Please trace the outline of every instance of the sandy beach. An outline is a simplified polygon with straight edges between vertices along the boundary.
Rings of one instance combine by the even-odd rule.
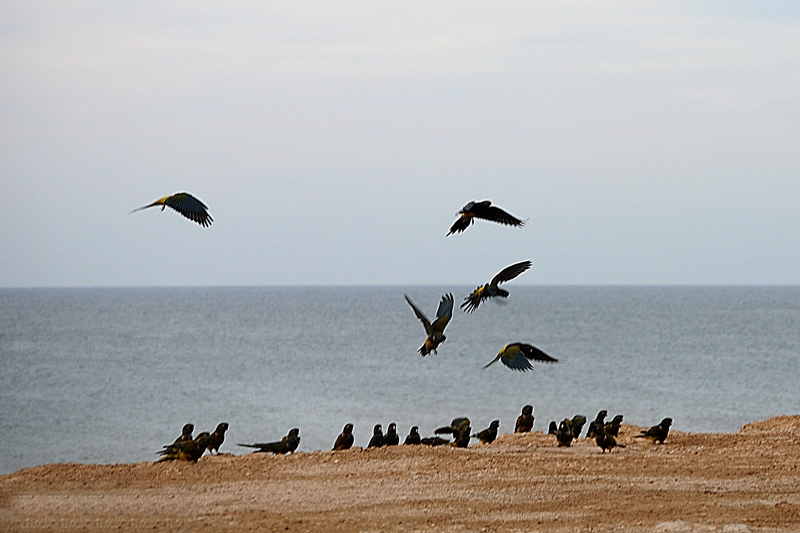
[[[474,444],[469,448],[406,446],[379,449],[305,453],[283,456],[262,454],[205,456],[197,463],[149,463],[106,465],[58,464],[35,467],[0,477],[0,531],[330,531],[334,532],[411,531],[800,531],[800,416],[794,414],[744,425],[738,433],[698,434],[673,431],[663,446],[634,438],[642,428],[623,424],[619,441],[627,446],[605,454],[590,440],[582,439],[569,448],[557,448],[554,437],[540,433],[502,435],[491,445]]]

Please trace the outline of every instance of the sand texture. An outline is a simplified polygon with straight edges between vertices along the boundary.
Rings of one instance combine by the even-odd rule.
[[[541,433],[503,435],[492,445],[473,444],[469,449],[418,446],[272,456],[265,454],[205,456],[197,463],[150,463],[107,465],[57,464],[25,469],[0,478],[0,531],[276,531],[383,532],[400,531],[664,531],[800,531],[800,416],[783,416],[749,424],[734,434],[699,434],[671,432],[664,446],[633,438],[642,428],[623,424],[619,442],[628,446],[603,454],[593,441],[582,439],[570,448],[557,448],[555,438]]]

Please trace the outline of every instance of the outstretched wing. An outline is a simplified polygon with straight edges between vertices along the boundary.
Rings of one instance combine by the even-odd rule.
[[[175,210],[183,216],[199,224],[204,227],[210,226],[213,221],[207,210],[208,208],[203,202],[186,192],[182,192],[166,198],[164,204]]]
[[[506,347],[501,356],[501,361],[504,365],[513,370],[524,372],[532,369],[532,365],[520,348],[519,345],[510,345]]]
[[[459,233],[465,231],[473,222],[473,217],[467,214],[462,214],[453,224],[450,229],[446,236],[448,236],[454,233]]]
[[[519,343],[519,349],[523,354],[525,358],[536,361],[553,363],[558,362],[558,360],[548,355],[539,349],[529,344]]]
[[[451,292],[447,294],[443,295],[437,310],[437,318],[431,326],[432,330],[440,332],[443,332],[452,317],[454,302],[454,298]]]
[[[484,205],[484,201],[475,205],[472,212],[475,217],[510,226],[520,227],[524,225],[524,221],[510,214],[498,207],[491,205]]]
[[[521,262],[509,266],[500,271],[491,281],[490,285],[495,287],[500,284],[511,280],[515,278],[532,266],[532,262],[529,260]]]
[[[407,295],[404,295],[405,299],[411,307],[417,317],[422,323],[425,329],[426,334],[430,335],[432,326],[430,321],[424,314],[410,299]]]

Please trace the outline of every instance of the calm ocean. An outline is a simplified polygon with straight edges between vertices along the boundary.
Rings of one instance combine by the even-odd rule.
[[[118,463],[155,460],[155,452],[173,440],[187,421],[210,432],[220,420],[231,424],[222,452],[248,453],[234,443],[277,440],[293,426],[301,428],[301,450],[329,449],[345,422],[355,423],[356,445],[367,445],[373,424],[395,422],[403,435],[415,424],[425,436],[457,416],[469,416],[476,430],[499,418],[502,432],[510,431],[523,403],[534,404],[537,430],[546,429],[547,422],[580,413],[592,418],[600,408],[625,415],[625,422],[651,426],[667,415],[675,419],[673,429],[685,431],[734,431],[747,422],[800,411],[800,287],[536,287],[511,284],[511,296],[504,306],[487,302],[472,316],[456,311],[438,356],[421,357],[415,352],[425,339],[424,329],[402,297],[405,292],[432,318],[441,295],[452,290],[458,304],[473,287],[48,289],[0,290],[0,431],[8,442],[0,459],[0,474],[43,463],[64,462]],[[528,341],[561,361],[553,365],[536,364],[533,372],[515,373],[499,364],[483,369],[505,343]]]

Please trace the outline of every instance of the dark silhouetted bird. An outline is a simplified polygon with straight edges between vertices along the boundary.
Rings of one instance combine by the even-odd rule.
[[[663,444],[668,435],[670,427],[673,421],[670,417],[663,419],[658,425],[654,426],[638,435],[637,438],[646,438],[651,441]]]
[[[353,446],[354,442],[354,436],[352,432],[353,428],[353,424],[347,423],[344,427],[341,434],[337,438],[334,443],[333,450],[348,450]]]
[[[451,444],[452,446],[462,448],[467,448],[469,444],[471,437],[471,427],[468,419],[465,422],[461,424],[454,434],[455,440]]]
[[[585,416],[578,414],[576,414],[571,420],[572,429],[573,433],[573,438],[578,439],[587,420]]]
[[[511,369],[517,371],[526,371],[533,368],[530,360],[550,363],[554,363],[559,360],[551,357],[532,345],[523,343],[512,343],[503,347],[494,360],[484,366],[484,370],[499,360],[506,366]]]
[[[464,206],[458,213],[459,217],[451,227],[447,235],[448,236],[454,233],[459,233],[465,230],[473,223],[475,218],[486,220],[510,226],[520,227],[524,225],[524,221],[517,218],[498,207],[492,205],[491,201],[486,200],[479,202],[471,201]]]
[[[418,426],[413,426],[404,441],[404,445],[417,445],[421,444],[421,437],[418,430]]]
[[[455,435],[464,425],[470,425],[469,419],[465,417],[459,417],[452,420],[449,426],[445,426],[438,428],[434,430],[434,434],[440,435],[441,434],[451,434]]]
[[[130,213],[161,205],[163,211],[167,206],[173,209],[185,217],[199,224],[204,227],[210,226],[213,221],[207,210],[207,206],[202,202],[190,194],[185,192],[181,192],[173,195],[164,197],[157,200],[150,204],[134,209]]]
[[[450,441],[437,436],[432,437],[421,438],[421,444],[431,446],[438,446],[448,444],[450,443]]]
[[[183,441],[192,441],[193,439],[192,435],[194,428],[194,424],[188,423],[183,426],[181,435],[173,442],[176,443]]]
[[[445,328],[452,317],[454,302],[452,292],[442,296],[437,311],[436,318],[432,324],[421,310],[413,303],[407,295],[403,295],[409,304],[417,317],[423,324],[427,337],[423,345],[418,351],[423,357],[432,352],[437,355],[438,346],[447,340],[444,334]]]
[[[526,405],[522,407],[521,415],[517,419],[515,425],[515,433],[523,433],[532,431],[534,425],[533,406],[531,405]]]
[[[616,439],[611,435],[607,433],[601,428],[595,437],[595,441],[597,445],[601,448],[602,452],[609,451],[616,447],[625,448],[625,446],[617,443]]]
[[[590,422],[586,437],[589,438],[595,438],[599,434],[604,433],[604,429],[605,419],[607,415],[607,410],[600,410],[595,419],[591,422]]]
[[[565,419],[560,422],[556,435],[556,438],[558,443],[558,447],[569,447],[574,438],[573,434],[572,421],[569,419]]]
[[[225,433],[229,427],[228,423],[223,422],[218,424],[215,430],[209,437],[207,444],[207,448],[210,453],[219,453],[219,448],[224,443]]]
[[[396,431],[396,423],[390,423],[384,436],[384,446],[395,446],[399,444],[399,437]]]
[[[555,421],[550,421],[548,428],[548,434],[551,435],[556,435],[558,431],[558,426]]]
[[[180,460],[195,462],[203,455],[207,447],[208,439],[210,436],[208,432],[202,432],[192,440],[176,440],[173,444],[165,446],[158,454],[162,456],[157,462],[162,462]]]
[[[501,271],[488,283],[482,286],[477,287],[463,302],[460,306],[465,312],[470,313],[476,310],[482,302],[488,299],[496,297],[506,298],[509,296],[509,292],[499,287],[499,284],[512,280],[531,267],[532,261],[524,261],[507,267]]]
[[[380,424],[376,424],[373,430],[373,434],[368,444],[367,448],[380,447],[385,446],[385,441],[384,436],[382,431],[382,427]]]
[[[269,452],[275,454],[282,454],[293,453],[297,448],[301,439],[299,435],[299,428],[292,428],[287,435],[283,437],[280,441],[266,443],[244,444],[236,444],[239,446],[251,448],[256,448],[255,453]]]
[[[477,437],[481,443],[486,444],[490,444],[496,440],[500,424],[500,420],[495,420],[491,422],[489,427],[477,433],[474,437]]]
[[[604,431],[609,435],[616,437],[618,436],[621,424],[623,420],[623,415],[617,414],[611,421],[604,424]]]

